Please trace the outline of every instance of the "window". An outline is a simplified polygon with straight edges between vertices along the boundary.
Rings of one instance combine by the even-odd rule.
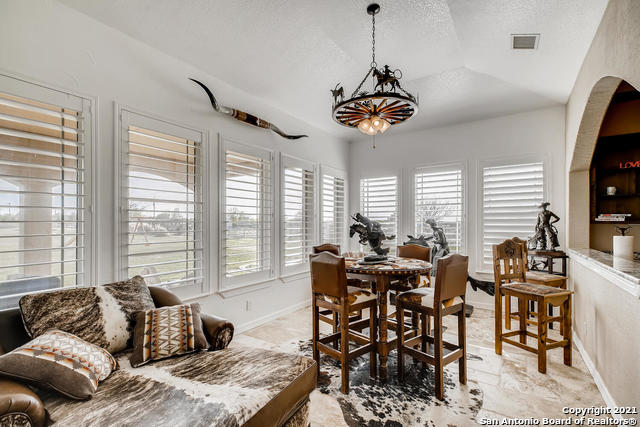
[[[492,245],[500,243],[506,239],[516,236],[525,238],[533,233],[537,216],[538,207],[544,200],[544,168],[542,162],[529,163],[515,164],[485,167],[482,169],[483,187],[483,207],[482,244],[482,263],[481,270],[490,271],[492,264]]]
[[[201,292],[204,280],[203,210],[202,133],[126,110],[121,110],[122,129],[120,209],[121,257],[121,277],[143,276],[148,284],[171,287],[196,286]]]
[[[384,232],[387,237],[394,236],[394,239],[384,241],[382,246],[391,248],[390,253],[395,253],[397,246],[398,219],[398,181],[396,176],[390,177],[360,179],[360,213],[372,220],[378,221],[381,225]],[[364,251],[370,248],[363,248]]]
[[[345,181],[346,173],[323,166],[322,170],[321,193],[321,234],[320,243],[331,243],[337,245],[344,245],[346,237],[345,196]]]
[[[314,200],[315,195],[314,186],[314,172],[315,168],[313,163],[282,155],[281,160],[281,232],[282,274],[291,274],[308,270],[308,256],[311,252],[311,248],[315,241]]]
[[[266,150],[241,144],[222,139],[221,150],[221,252],[222,256],[221,263],[222,288],[231,288],[238,287],[240,283],[247,284],[266,280],[273,277],[272,255],[273,247],[272,231],[273,227],[273,214],[272,152]]]
[[[432,235],[431,227],[424,220],[435,219],[444,230],[451,251],[458,252],[463,251],[463,231],[464,225],[463,202],[463,174],[462,167],[453,167],[435,168],[431,167],[417,169],[415,173],[415,225],[416,235],[424,234],[428,236]]]
[[[15,306],[23,294],[55,288],[85,285],[90,282],[89,269],[90,228],[88,183],[90,162],[90,102],[85,99],[0,76],[0,83],[15,93],[27,93],[38,101],[0,91],[0,310]]]

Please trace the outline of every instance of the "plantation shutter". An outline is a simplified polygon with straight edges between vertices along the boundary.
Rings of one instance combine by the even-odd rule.
[[[221,185],[222,218],[221,231],[221,273],[224,287],[231,288],[240,283],[264,280],[273,277],[272,254],[273,193],[272,176],[272,153],[269,151],[228,141],[223,141]]]
[[[432,236],[432,228],[424,221],[431,218],[436,220],[439,226],[443,227],[451,252],[460,252],[463,248],[464,213],[463,208],[463,171],[459,166],[450,168],[421,168],[416,170],[415,175],[415,225],[416,235],[423,234],[427,236]]]
[[[89,174],[89,132],[85,132],[90,112],[90,102],[81,98],[0,76],[3,87],[11,87],[12,91],[33,97],[30,99],[0,91],[0,310],[16,306],[21,295],[54,288],[86,285],[89,281],[89,199],[87,182]]]
[[[533,234],[537,216],[538,207],[544,200],[544,166],[542,162],[518,164],[489,167],[483,167],[483,224],[482,228],[483,246],[483,269],[489,271],[492,267],[492,246],[515,236],[525,239]]]
[[[344,245],[346,237],[345,208],[345,179],[346,173],[323,167],[322,171],[321,194],[321,234],[320,243],[329,243],[337,245]]]
[[[170,287],[195,286],[202,288],[204,277],[202,162],[202,133],[139,114],[124,110],[122,114],[121,185],[121,262],[123,278],[141,275],[149,285],[158,285]]]
[[[289,274],[308,270],[309,266],[308,256],[315,241],[315,214],[314,210],[315,186],[315,168],[313,163],[282,155],[281,160],[281,249],[283,274]]]
[[[361,214],[371,219],[379,222],[386,236],[396,236],[391,240],[386,240],[382,242],[382,246],[390,248],[390,253],[395,253],[397,248],[398,216],[398,180],[396,176],[390,177],[360,179],[360,204]],[[367,247],[362,249],[367,251],[371,248]]]

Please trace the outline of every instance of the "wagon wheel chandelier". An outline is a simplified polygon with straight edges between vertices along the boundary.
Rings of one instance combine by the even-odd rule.
[[[379,132],[383,133],[392,126],[403,123],[418,113],[418,101],[415,96],[404,90],[400,84],[402,73],[399,69],[391,70],[387,64],[382,69],[378,69],[375,54],[375,16],[380,10],[380,5],[373,3],[367,7],[367,13],[372,16],[372,61],[368,71],[359,85],[347,100],[344,99],[344,89],[339,83],[331,91],[334,99],[333,106],[333,119],[341,125],[353,128],[357,128],[364,134],[374,136]],[[362,86],[371,75],[374,84],[372,91],[363,90]]]

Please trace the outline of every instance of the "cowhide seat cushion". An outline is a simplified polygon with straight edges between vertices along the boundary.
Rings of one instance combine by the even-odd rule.
[[[357,304],[374,299],[377,297],[369,290],[363,288],[352,286],[347,286],[347,296],[348,304],[351,305]],[[332,303],[336,304],[340,303],[338,298],[331,296],[327,295],[323,295],[325,300]]]
[[[317,382],[315,362],[306,357],[237,345],[214,352],[202,352],[156,361],[138,368],[131,368],[128,352],[122,353],[118,359],[120,368],[102,383],[91,400],[81,402],[68,399],[53,393],[39,392],[54,425],[67,426],[75,425],[90,426],[121,425],[142,426],[174,425],[179,426],[239,426],[244,424],[253,425],[281,425],[303,406]]]
[[[427,307],[434,307],[435,288],[420,287],[412,290],[403,292],[398,295],[397,298],[403,301],[421,305]],[[463,302],[461,297],[457,296],[441,303],[443,308],[452,306]]]

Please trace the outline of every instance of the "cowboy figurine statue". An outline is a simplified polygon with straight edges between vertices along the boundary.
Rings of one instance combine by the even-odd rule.
[[[541,250],[547,250],[549,246],[551,250],[556,250],[560,245],[558,239],[558,232],[554,224],[560,220],[558,216],[547,208],[550,204],[549,202],[545,202],[537,206],[540,210],[538,214],[535,229],[536,249]]]

